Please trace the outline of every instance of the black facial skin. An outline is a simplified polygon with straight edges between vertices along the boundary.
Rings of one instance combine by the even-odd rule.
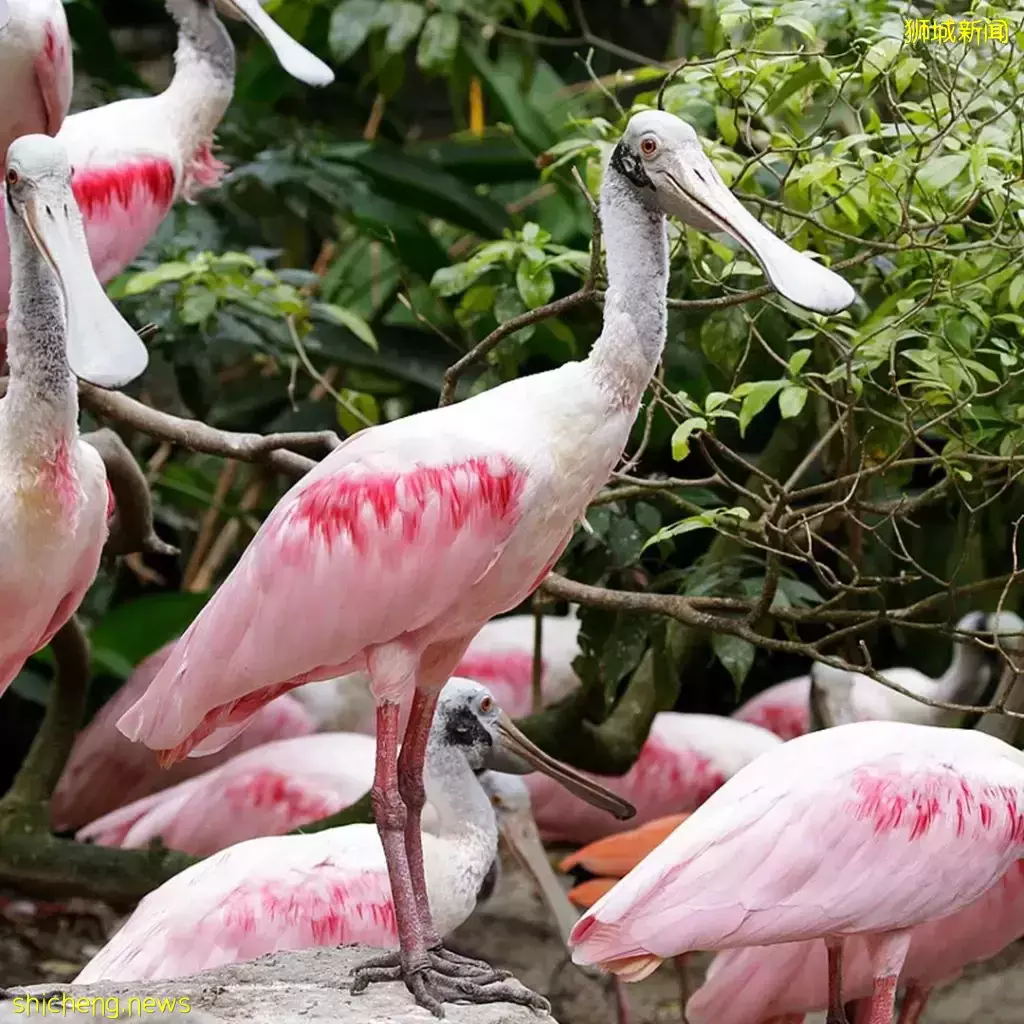
[[[613,151],[611,158],[611,166],[638,188],[649,188],[654,192],[654,185],[648,175],[638,154],[627,146],[621,139]]]
[[[452,746],[470,747],[479,746],[490,748],[493,744],[492,738],[471,710],[464,706],[452,709],[448,712],[445,728],[445,737],[446,743]]]

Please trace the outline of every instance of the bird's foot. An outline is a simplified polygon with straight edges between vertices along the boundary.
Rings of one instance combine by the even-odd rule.
[[[400,952],[390,953],[372,959],[356,969],[351,988],[354,995],[363,992],[372,982],[403,981],[418,1003],[440,1019],[444,1017],[443,1002],[479,1003],[508,1002],[526,1006],[544,1012],[550,1012],[550,1006],[546,999],[533,992],[514,979],[508,971],[494,969],[484,962],[461,956],[441,947],[436,947],[408,963]]]

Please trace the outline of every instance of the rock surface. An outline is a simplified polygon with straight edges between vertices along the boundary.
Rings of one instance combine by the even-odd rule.
[[[428,1011],[415,1005],[410,994],[401,983],[376,984],[356,997],[348,991],[352,969],[376,951],[351,946],[338,949],[319,949],[267,955],[254,962],[226,966],[184,979],[142,983],[101,983],[79,986],[34,986],[11,994],[68,992],[77,999],[88,997],[119,1001],[73,1011],[69,1000],[63,1019],[111,1019],[129,1015],[129,997],[151,997],[155,1000],[188,999],[188,1011],[179,1003],[176,1009],[160,1011],[153,1003],[143,1006],[147,1020],[176,1021],[180,1024],[310,1024],[314,1022],[343,1022],[347,1024],[426,1024],[434,1019]],[[445,1004],[449,1024],[555,1024],[552,1017],[510,1004],[497,1003],[484,1005]],[[0,1002],[0,1024],[26,1024],[25,1003]],[[132,1016],[139,1016],[139,1003],[132,1002]],[[33,1007],[32,1016],[41,1017],[40,1007]]]

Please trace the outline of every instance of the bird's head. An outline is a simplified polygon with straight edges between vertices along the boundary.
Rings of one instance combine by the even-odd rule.
[[[80,212],[72,188],[72,174],[66,150],[61,143],[46,135],[22,136],[11,145],[7,154],[5,184],[8,221],[13,235],[19,225],[32,246],[51,268],[62,291],[67,327],[67,359],[72,371],[81,379],[105,388],[121,387],[143,373],[149,355],[143,343],[106,296],[91,264]]]
[[[439,700],[433,727],[445,745],[462,750],[472,769],[477,773],[486,770],[520,775],[538,771],[549,776],[579,798],[622,819],[632,817],[636,810],[625,801],[577,770],[549,756],[529,740],[498,705],[486,687],[467,679],[454,678],[446,685]]]
[[[727,187],[706,154],[693,127],[668,112],[651,110],[633,115],[611,157],[611,168],[629,182],[646,200],[654,202],[661,211],[705,232],[725,232],[758,260],[771,284],[785,297],[796,304],[821,313],[835,313],[849,306],[857,298],[853,289],[843,278],[790,247],[749,213]]]
[[[313,86],[326,86],[334,81],[333,71],[322,61],[300,44],[272,20],[262,9],[259,0],[201,0],[208,6],[213,6],[228,18],[245,22],[270,46],[284,70],[300,81]]]

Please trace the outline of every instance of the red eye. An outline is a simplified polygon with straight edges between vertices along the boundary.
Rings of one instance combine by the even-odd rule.
[[[644,156],[651,157],[656,153],[658,146],[656,141],[652,138],[649,137],[642,140],[640,146],[641,151]]]
[[[480,702],[480,711],[485,714],[490,712],[493,708],[494,704],[493,699],[489,696],[484,696]]]
[[[6,178],[8,185],[16,185],[20,179],[18,173],[15,169],[12,168],[7,171]]]

